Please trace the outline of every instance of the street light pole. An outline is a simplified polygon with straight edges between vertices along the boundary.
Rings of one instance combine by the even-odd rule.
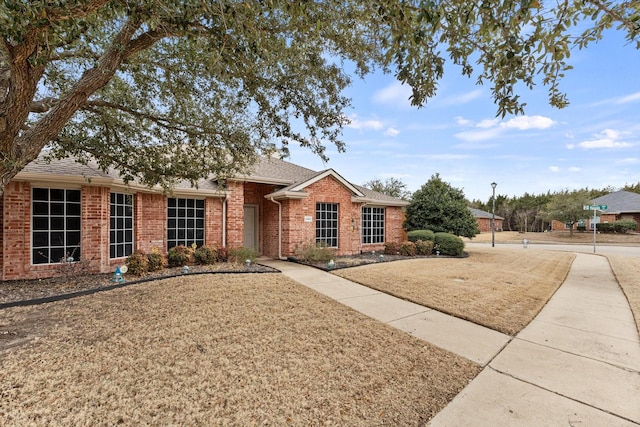
[[[497,184],[496,182],[492,182],[491,185],[493,191],[492,200],[492,219],[491,223],[492,239],[492,247],[495,247],[495,191]]]

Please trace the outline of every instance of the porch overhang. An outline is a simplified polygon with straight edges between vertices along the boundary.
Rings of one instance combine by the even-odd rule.
[[[278,192],[271,193],[264,196],[265,199],[272,200],[270,199],[277,200],[298,200],[307,198],[310,194],[305,192],[299,191],[276,191]]]
[[[351,199],[352,203],[360,203],[368,205],[384,207],[404,207],[409,205],[409,202],[401,200],[393,201],[384,200],[384,201],[371,198],[363,197],[359,197],[353,196]]]

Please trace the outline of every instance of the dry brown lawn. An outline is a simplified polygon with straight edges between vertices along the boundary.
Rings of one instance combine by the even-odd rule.
[[[471,321],[511,335],[516,334],[532,320],[564,280],[575,256],[570,253],[547,251],[515,251],[497,248],[473,248],[468,250],[469,258],[427,258],[376,264],[335,271],[337,275],[379,290]]]
[[[340,425],[361,426],[384,425],[421,426],[450,401],[481,369],[477,365],[357,313],[278,274],[262,275],[225,275],[189,276],[142,284],[55,303],[0,311],[0,336],[10,336],[13,330],[27,330],[31,341],[0,352],[0,426],[47,425]]]
[[[607,255],[608,259],[616,277],[628,300],[635,319],[638,330],[640,331],[640,258],[618,255]]]
[[[574,232],[573,234],[563,231],[545,232],[531,232],[523,233],[507,231],[495,232],[495,241],[498,243],[521,243],[525,237],[532,245],[537,243],[544,244],[556,243],[563,244],[593,244],[593,232]],[[600,233],[596,235],[596,242],[599,244],[615,244],[629,246],[640,246],[640,233],[626,234],[610,234]],[[492,234],[489,232],[480,234],[471,239],[464,239],[468,242],[484,243],[491,242]]]

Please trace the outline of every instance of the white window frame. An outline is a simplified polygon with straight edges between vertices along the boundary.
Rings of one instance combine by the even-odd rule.
[[[385,239],[385,230],[386,210],[384,207],[374,206],[363,206],[361,211],[362,221],[362,244],[375,244],[384,243]]]
[[[317,245],[326,244],[327,247],[338,248],[339,242],[339,203],[317,202],[316,205],[316,238],[315,240]]]
[[[124,258],[129,256],[133,253],[134,247],[134,209],[133,194],[121,193],[112,191],[110,194],[109,208],[110,206],[109,245],[109,258],[112,259]],[[119,256],[119,249],[121,251]]]

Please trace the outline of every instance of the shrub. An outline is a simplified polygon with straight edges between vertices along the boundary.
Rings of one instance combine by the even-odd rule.
[[[416,246],[414,242],[406,241],[403,242],[399,244],[399,251],[401,255],[406,256],[415,256],[416,254]]]
[[[237,264],[241,264],[248,260],[252,261],[250,263],[254,263],[259,254],[252,248],[242,247],[234,248],[229,251],[229,259]]]
[[[637,222],[631,219],[625,219],[609,223],[601,223],[597,224],[597,231],[604,233],[619,233],[623,234],[633,230],[637,230],[638,226]]]
[[[584,225],[578,225],[577,227],[577,231],[580,232],[585,232],[586,228],[586,226]]]
[[[128,269],[128,273],[140,276],[147,272],[149,268],[149,263],[147,255],[141,250],[135,250],[126,260],[126,264]]]
[[[435,233],[430,230],[412,230],[407,233],[408,240],[415,243],[419,240],[425,241],[429,241],[433,242],[435,239]]]
[[[449,233],[442,233],[435,233],[435,244],[434,248],[438,251],[443,255],[456,256],[462,256],[464,248],[464,244],[463,240],[459,237]]]
[[[385,243],[384,244],[384,254],[390,255],[394,255],[398,254],[400,246],[400,244],[395,242],[387,242]]]
[[[305,242],[295,246],[294,253],[297,258],[304,261],[315,263],[326,263],[335,257],[336,253],[335,249],[327,247],[326,243],[317,243],[313,240]]]
[[[194,251],[193,256],[195,263],[201,265],[210,265],[216,263],[218,259],[218,250],[213,246],[209,246],[205,245],[198,248]]]
[[[216,254],[217,262],[227,262],[228,260],[228,252],[226,247],[220,247],[222,248],[218,248]]]
[[[164,260],[162,255],[156,250],[155,250],[148,254],[147,255],[148,267],[148,271],[158,271],[164,269]]]
[[[168,263],[170,267],[176,267],[183,266],[189,263],[192,257],[193,251],[183,245],[179,245],[169,249],[167,257]]]
[[[416,254],[418,255],[425,256],[432,255],[433,251],[434,243],[433,241],[428,241],[418,240],[415,242],[416,250]],[[435,234],[434,237],[435,239]]]

